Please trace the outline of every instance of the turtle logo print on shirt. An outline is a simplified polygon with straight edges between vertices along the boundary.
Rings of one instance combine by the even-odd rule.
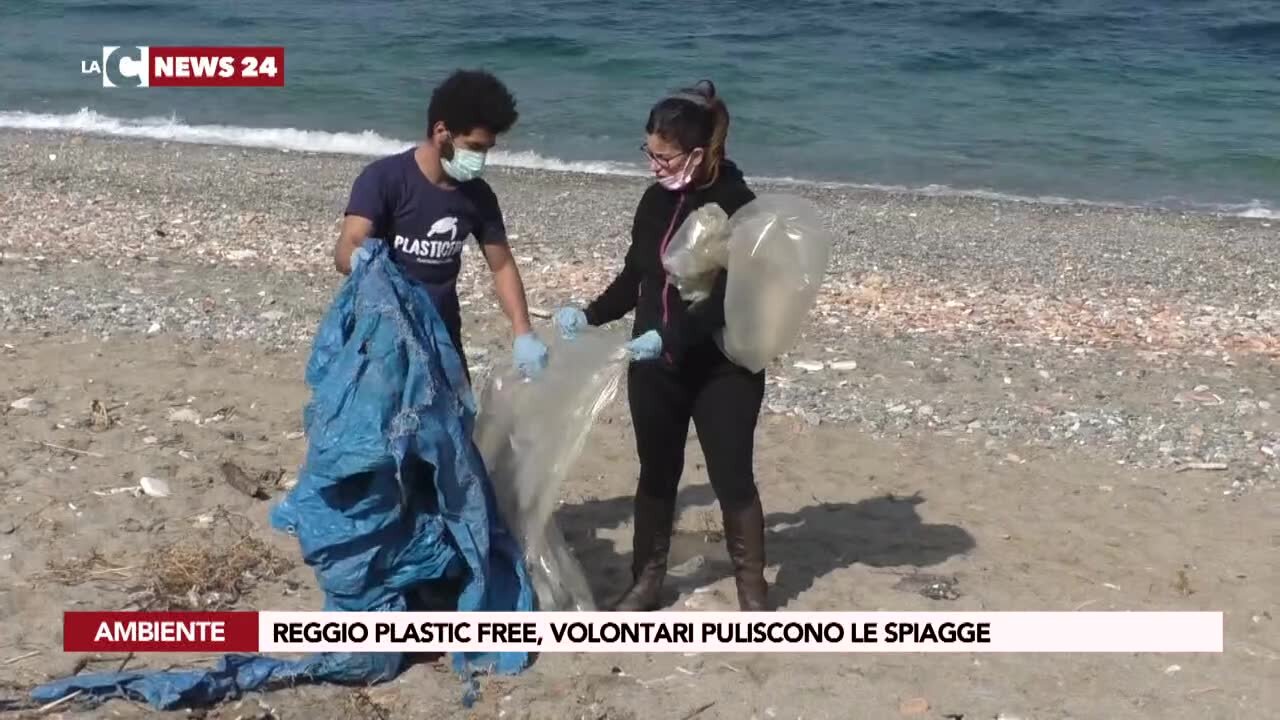
[[[458,238],[459,233],[458,218],[450,216],[439,219],[433,223],[425,238],[411,238],[396,234],[394,241],[394,248],[402,252],[414,256],[417,262],[433,264],[444,264],[452,262],[463,250],[464,240]]]

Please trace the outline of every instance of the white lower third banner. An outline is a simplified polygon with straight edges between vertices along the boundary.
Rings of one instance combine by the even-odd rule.
[[[882,653],[886,652],[1083,653],[1220,653],[1223,649],[1223,614],[1219,612],[799,612],[758,613],[734,612],[577,613],[569,612],[514,613],[258,612],[258,652],[452,652],[467,651],[693,653]]]

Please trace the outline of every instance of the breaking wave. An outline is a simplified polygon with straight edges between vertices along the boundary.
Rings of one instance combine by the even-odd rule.
[[[399,152],[413,146],[412,142],[389,138],[372,131],[354,133],[278,128],[256,128],[222,125],[189,125],[174,117],[158,117],[135,119],[114,118],[86,108],[74,113],[56,114],[0,111],[0,128],[71,132],[162,141],[366,156],[379,156]],[[984,190],[968,190],[939,185],[916,187],[816,181],[789,177],[759,177],[760,181],[778,184],[881,191],[936,196],[973,197],[991,200],[1063,205],[1122,206],[1122,204],[1058,197],[1030,197]],[[490,163],[497,166],[550,171],[608,175],[643,176],[647,173],[642,166],[608,161],[568,161],[530,151],[498,151],[491,154]],[[1258,219],[1280,219],[1280,210],[1258,200],[1243,204],[1207,204],[1184,201],[1161,203],[1161,207]]]
[[[52,114],[0,111],[0,128],[72,132],[163,141],[367,156],[381,156],[402,151],[412,146],[413,142],[389,138],[372,131],[352,132],[331,132],[290,128],[257,128],[223,125],[189,125],[174,117],[155,117],[135,119],[114,118],[86,108],[74,113]],[[620,163],[600,162],[574,162],[545,157],[531,151],[498,151],[491,153],[489,162],[497,166],[598,174],[643,175],[641,168]]]

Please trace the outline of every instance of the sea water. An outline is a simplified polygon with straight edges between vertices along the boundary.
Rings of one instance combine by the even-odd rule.
[[[499,164],[595,172],[642,173],[641,138],[648,108],[666,92],[706,77],[716,81],[733,114],[730,152],[750,176],[918,189],[1197,208],[1266,217],[1280,207],[1280,3],[1275,0],[810,0],[708,0],[696,3],[638,3],[613,0],[532,0],[479,3],[318,0],[251,2],[232,0],[0,0],[0,127],[73,129],[137,137],[373,155],[399,151],[423,137],[430,88],[455,67],[485,67],[501,75],[518,97],[521,119],[494,159]],[[79,71],[81,60],[101,59],[101,45],[283,45],[286,49],[285,89],[108,89]]]

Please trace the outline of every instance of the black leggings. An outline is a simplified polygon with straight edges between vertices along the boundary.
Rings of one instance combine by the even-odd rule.
[[[628,376],[628,394],[640,464],[639,493],[651,497],[674,501],[684,465],[684,456],[690,420],[694,422],[706,460],[709,479],[723,511],[734,512],[753,502],[757,495],[753,469],[754,436],[765,388],[764,372],[753,374],[728,360],[712,343],[706,343],[688,354],[678,370],[652,362],[632,363]]]

